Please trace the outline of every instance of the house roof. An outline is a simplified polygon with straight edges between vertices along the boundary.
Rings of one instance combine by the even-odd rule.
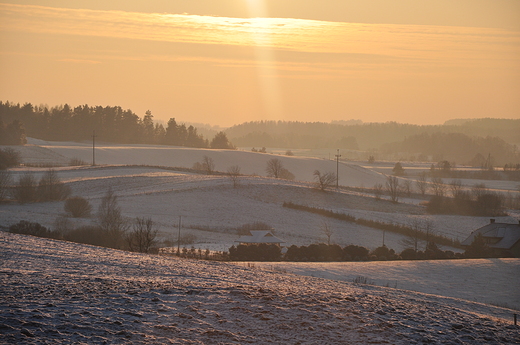
[[[234,242],[245,243],[261,243],[276,244],[285,243],[285,241],[281,239],[276,237],[268,230],[252,230],[249,235],[242,236]]]
[[[488,246],[492,248],[505,249],[511,249],[520,239],[520,224],[499,223],[492,222],[472,232],[468,238],[461,243],[462,245],[467,246],[471,245],[476,235],[480,233],[486,239],[492,240],[493,243],[489,243]]]

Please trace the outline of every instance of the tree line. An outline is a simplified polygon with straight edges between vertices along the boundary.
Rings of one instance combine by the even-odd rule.
[[[196,127],[176,123],[175,118],[170,118],[165,128],[161,123],[154,122],[152,112],[148,110],[142,118],[130,110],[125,110],[118,106],[95,106],[81,105],[74,108],[67,104],[50,108],[46,106],[34,106],[28,102],[23,105],[0,101],[0,144],[12,145],[25,144],[25,136],[52,141],[79,141],[92,140],[95,131],[96,140],[115,143],[134,144],[159,144],[203,148],[230,149],[234,148],[233,144],[228,140],[225,133],[219,132],[211,141],[199,134]]]
[[[402,124],[394,122],[380,123],[364,123],[346,124],[315,122],[277,121],[254,121],[236,125],[226,130],[229,137],[237,146],[301,148],[325,148],[378,151],[380,155],[393,155],[406,153],[418,160],[429,160],[438,161],[446,159],[464,164],[469,163],[479,167],[483,158],[491,154],[495,159],[495,164],[501,165],[520,162],[520,158],[514,146],[517,142],[520,129],[520,120],[498,119],[479,119],[451,122],[441,125],[422,125]]]
[[[421,154],[427,160],[439,161],[458,162],[476,167],[487,168],[491,168],[498,165],[503,166],[511,162],[520,162],[520,155],[514,145],[508,143],[503,139],[499,137],[471,137],[462,133],[446,133],[438,132],[436,133],[422,133],[405,138],[403,141],[386,146],[386,152],[405,152],[411,154],[418,154],[418,159]]]

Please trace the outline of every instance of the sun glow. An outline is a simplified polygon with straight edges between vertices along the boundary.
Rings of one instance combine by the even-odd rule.
[[[153,111],[170,116],[172,98],[182,114],[199,114],[199,122],[216,111],[231,125],[249,119],[306,119],[325,112],[329,118],[342,118],[347,114],[364,114],[372,120],[404,119],[402,114],[425,114],[426,108],[430,118],[437,118],[442,112],[453,118],[464,112],[474,117],[495,114],[517,114],[520,73],[520,30],[493,27],[401,24],[394,22],[349,22],[347,17],[313,15],[307,7],[305,19],[272,16],[275,5],[263,0],[245,0],[239,12],[197,11],[202,5],[189,3],[192,14],[172,12],[173,4],[162,12],[154,6],[154,12],[139,11],[133,6],[117,7],[125,10],[108,10],[111,6],[98,6],[94,9],[66,8],[0,3],[0,93],[9,100],[54,103],[76,102],[124,104],[142,113],[155,104]],[[72,83],[71,74],[79,78]]]
[[[268,114],[268,119],[285,119],[279,82],[276,66],[276,59],[272,49],[273,45],[272,41],[279,29],[283,28],[284,24],[273,18],[267,18],[267,12],[264,1],[260,0],[246,0],[251,17],[250,22],[255,29],[251,32],[254,42],[256,59],[257,77],[263,94],[265,113]]]

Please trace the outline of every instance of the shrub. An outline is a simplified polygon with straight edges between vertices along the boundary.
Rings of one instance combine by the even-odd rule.
[[[124,243],[124,235],[128,227],[121,213],[121,209],[118,204],[116,196],[110,188],[100,202],[101,203],[98,209],[98,215],[99,225],[103,232],[105,240],[103,245],[112,248],[121,249]]]
[[[38,223],[34,222],[30,222],[25,220],[22,220],[16,224],[9,226],[9,232],[13,233],[29,235],[40,237],[50,237],[51,233],[47,228]]]
[[[157,236],[158,230],[155,226],[151,218],[141,218],[137,217],[133,226],[133,230],[126,235],[126,240],[128,247],[130,251],[145,253],[149,253],[152,249],[155,244],[155,240]]]
[[[281,179],[294,180],[295,178],[294,174],[292,174],[288,169],[284,168],[282,162],[277,158],[273,158],[267,161],[266,172],[268,177],[281,178]]]
[[[10,193],[9,192],[10,186],[11,188],[12,179],[11,175],[9,171],[4,171],[0,170],[0,202],[1,202],[7,199]]]
[[[71,166],[83,166],[88,165],[88,163],[81,159],[76,157],[71,159],[70,158],[68,165]]]
[[[42,201],[52,201],[63,200],[67,198],[70,194],[70,187],[64,184],[59,178],[55,170],[51,169],[44,173],[39,182],[37,191],[38,199]]]
[[[456,198],[452,198],[437,196],[433,196],[427,206],[427,211],[432,214],[453,214],[477,216],[504,216],[503,205],[505,198],[504,196],[497,193],[489,192],[483,192],[475,196],[475,200],[470,200],[468,193],[462,193]]]
[[[417,257],[417,253],[414,249],[410,248],[403,250],[400,255],[403,260],[415,260]]]
[[[65,201],[64,207],[64,211],[70,215],[75,218],[84,217],[88,217],[92,211],[92,207],[87,199],[77,196],[69,198]]]
[[[25,173],[19,177],[18,184],[15,188],[14,193],[15,199],[20,203],[35,202],[37,199],[36,180],[33,174],[29,173]]]
[[[109,247],[106,233],[98,226],[83,226],[63,234],[64,239],[68,241],[98,246]]]
[[[270,245],[262,243],[257,245],[240,245],[237,247],[233,246],[229,248],[229,254],[231,260],[240,261],[279,261],[281,258],[281,248],[276,245]]]
[[[393,174],[393,175],[397,176],[401,176],[405,175],[405,171],[400,162],[397,162],[394,166],[392,170]]]
[[[11,148],[3,148],[5,149],[0,149],[0,170],[4,170],[9,168],[12,167],[18,166],[21,162],[20,153]]]
[[[58,216],[55,220],[53,226],[53,233],[54,231],[58,237],[63,238],[63,235],[73,230],[74,229],[74,225],[71,220],[67,218],[62,216]]]
[[[369,250],[366,248],[361,246],[353,245],[347,245],[343,250],[344,255],[348,255],[355,260],[357,259],[357,261],[362,260],[366,260],[367,256],[368,258]]]
[[[484,237],[483,237],[482,233],[478,233],[474,238],[471,244],[466,248],[465,253],[466,258],[486,258],[491,257],[491,250],[485,241]]]
[[[353,283],[358,284],[373,285],[375,284],[374,281],[370,281],[367,277],[361,276],[356,276],[358,277],[354,278]]]

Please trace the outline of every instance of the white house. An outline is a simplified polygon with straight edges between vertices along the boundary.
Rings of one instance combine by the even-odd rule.
[[[492,249],[495,254],[500,255],[511,255],[515,257],[520,257],[520,223],[515,224],[503,223],[499,223],[495,222],[495,219],[490,219],[490,223],[472,232],[468,238],[461,243],[464,246],[470,246],[476,235],[481,233],[488,247]]]

